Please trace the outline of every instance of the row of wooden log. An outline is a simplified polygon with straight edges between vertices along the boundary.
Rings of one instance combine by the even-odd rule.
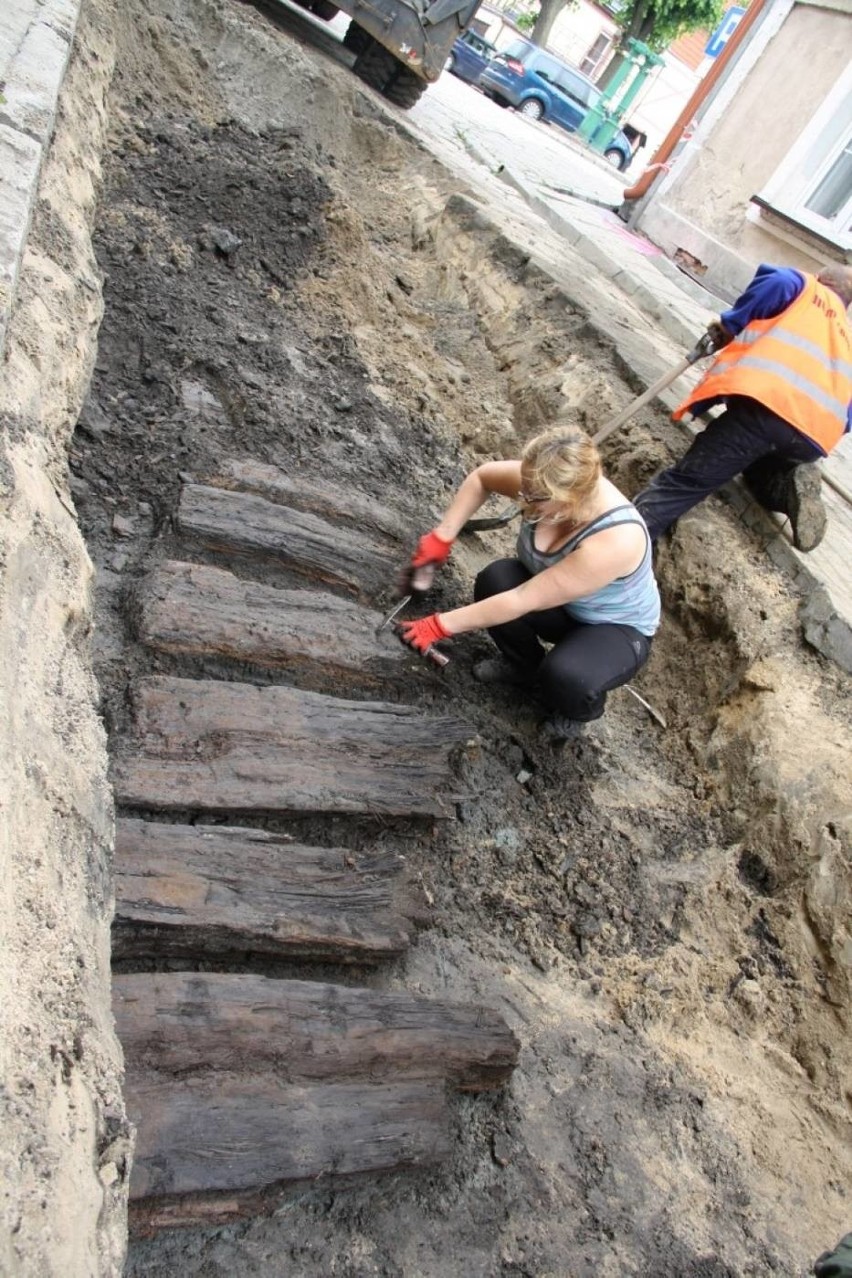
[[[331,813],[435,819],[454,812],[453,754],[472,735],[466,725],[450,717],[428,718],[406,705],[340,699],[310,690],[336,679],[361,692],[402,673],[411,654],[374,632],[379,616],[363,602],[385,590],[399,556],[400,516],[326,485],[306,484],[255,462],[229,462],[215,480],[184,488],[175,524],[183,539],[226,558],[230,569],[249,561],[279,566],[330,585],[332,591],[263,584],[221,567],[170,560],[156,566],[140,585],[138,614],[140,639],[152,649],[285,672],[300,688],[159,676],[143,680],[134,690],[134,725],[114,758],[115,793],[124,810],[165,813],[168,822],[125,817],[117,823],[113,954],[120,968],[145,962],[216,965],[278,961],[372,964],[402,955],[431,915],[417,875],[398,854],[302,845],[281,832],[197,821]],[[224,1221],[269,1208],[294,1184],[431,1164],[449,1154],[452,1123],[446,1090],[499,1087],[514,1068],[519,1044],[500,1016],[478,1006],[464,1007],[394,991],[198,971],[115,975],[115,1014],[127,1061],[126,1104],[139,1129],[131,1185],[131,1217],[136,1229]]]

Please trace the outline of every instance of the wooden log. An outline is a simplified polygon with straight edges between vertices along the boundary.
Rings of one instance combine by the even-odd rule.
[[[248,1074],[271,1071],[281,1083],[439,1078],[464,1091],[479,1091],[500,1086],[509,1078],[517,1059],[519,1043],[500,1015],[482,1006],[450,1003],[393,991],[267,978],[261,975],[177,973],[116,975],[114,979],[114,1009],[117,1031],[132,1069],[167,1074],[183,1079],[209,1070]]]
[[[191,484],[183,487],[177,514],[177,527],[181,533],[204,546],[223,553],[281,563],[309,577],[343,586],[356,594],[376,596],[395,580],[401,566],[399,558],[377,548],[374,537],[355,529],[336,526],[311,513],[297,511],[254,494]]]
[[[285,687],[260,687],[219,681],[153,677],[141,681],[135,692],[135,732],[119,748],[114,767],[115,794],[122,804],[158,810],[194,810],[242,813],[352,812],[373,814],[450,817],[457,797],[452,792],[450,753],[469,733],[459,720],[426,717],[417,710],[393,704],[349,701]]]
[[[250,1079],[229,1076],[175,1081],[129,1069],[125,1089],[127,1112],[139,1128],[130,1184],[130,1222],[134,1233],[149,1234],[163,1227],[217,1224],[272,1210],[291,1187],[321,1179],[332,1184],[346,1177],[434,1165],[448,1157],[451,1147],[446,1099],[441,1083],[280,1085],[272,1075]]]
[[[160,651],[226,658],[267,668],[287,668],[315,676],[339,674],[365,686],[387,677],[392,670],[400,671],[409,655],[390,631],[378,636],[374,633],[383,616],[326,592],[278,589],[239,578],[227,571],[202,565],[169,561],[162,563],[144,579],[140,589],[140,638],[145,644]]]
[[[309,511],[337,524],[343,524],[364,530],[387,545],[388,550],[397,555],[414,548],[419,527],[411,517],[411,512],[365,497],[348,485],[344,488],[329,482],[323,478],[288,473],[274,466],[250,459],[226,459],[215,474],[203,480],[206,485],[258,494],[271,501],[303,511]]]
[[[209,959],[247,953],[301,959],[368,963],[399,956],[410,946],[417,925],[430,919],[423,890],[406,875],[404,859],[392,854],[369,855],[338,848],[304,847],[283,836],[253,829],[166,824],[124,819],[117,821],[114,869],[116,901],[112,932],[113,959],[194,957]]]

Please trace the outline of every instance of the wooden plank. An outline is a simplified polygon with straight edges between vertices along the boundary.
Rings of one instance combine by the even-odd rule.
[[[113,958],[200,957],[208,959],[249,952],[282,958],[317,959],[339,962],[373,962],[401,955],[410,946],[417,924],[430,920],[423,891],[405,873],[405,860],[392,854],[369,855],[340,848],[304,847],[284,836],[254,829],[166,824],[124,819],[117,821],[114,868],[116,901],[112,932]]]
[[[125,1084],[126,1111],[139,1128],[130,1184],[130,1219],[133,1232],[144,1234],[166,1227],[222,1223],[273,1209],[290,1187],[322,1178],[325,1184],[363,1173],[375,1174],[433,1165],[447,1158],[451,1147],[446,1100],[441,1083],[283,1085],[271,1075],[248,1080],[226,1076],[179,1081],[139,1075],[131,1067]]]
[[[332,675],[336,672],[364,686],[377,683],[395,669],[400,672],[409,654],[389,631],[378,637],[375,632],[383,616],[326,592],[279,589],[239,578],[225,569],[166,560],[144,579],[139,592],[139,634],[144,644],[161,651],[225,658],[269,668],[286,668],[312,675]]]
[[[451,817],[454,805],[450,752],[470,734],[459,720],[424,716],[418,710],[394,704],[349,701],[291,688],[160,677],[142,680],[135,691],[135,730],[119,749],[114,768],[115,797],[126,805],[161,810],[193,810],[242,813],[336,812]]]
[[[343,488],[322,478],[288,473],[276,467],[249,458],[245,459],[225,459],[216,474],[204,479],[207,485],[255,493],[271,501],[303,511],[309,511],[331,521],[366,530],[386,544],[396,556],[414,547],[419,532],[409,512],[389,506],[386,500],[374,501],[358,492],[350,484]]]
[[[357,594],[376,595],[394,581],[402,565],[398,557],[377,548],[375,538],[357,529],[337,526],[309,512],[300,512],[254,494],[191,484],[183,487],[177,514],[177,525],[179,532],[208,548],[227,554],[279,562],[309,577],[343,586]]]
[[[136,691],[136,732],[116,761],[116,794],[124,803],[161,809],[195,808],[218,811],[269,812],[337,811],[442,816],[451,815],[449,753],[468,734],[464,724],[448,718],[429,718],[407,707],[383,703],[347,701],[297,689],[160,677],[142,680]]]
[[[478,1091],[503,1085],[510,1075],[518,1057],[518,1041],[501,1016],[488,1008],[429,999],[402,992],[268,978],[259,975],[178,973],[118,975],[114,976],[114,1009],[117,1031],[128,1061],[135,1070],[158,1072],[182,1078],[207,1070],[252,1073],[271,1071],[281,1083],[378,1080],[388,1078],[439,1078],[464,1091]]]

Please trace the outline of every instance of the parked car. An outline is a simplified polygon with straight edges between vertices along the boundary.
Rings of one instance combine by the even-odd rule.
[[[528,41],[518,39],[491,60],[480,75],[479,88],[500,105],[513,107],[528,118],[548,120],[570,132],[576,131],[583,123],[590,109],[601,101],[601,91],[577,69]],[[604,156],[612,165],[622,171],[629,166],[633,153],[628,139],[620,129],[607,146]]]
[[[445,69],[468,83],[476,83],[481,73],[497,53],[496,47],[472,30],[467,30],[455,40],[445,65]]]

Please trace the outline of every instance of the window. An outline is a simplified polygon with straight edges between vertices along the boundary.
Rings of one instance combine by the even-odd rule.
[[[580,71],[593,79],[611,45],[611,37],[602,32],[596,39],[580,63]]]
[[[832,158],[824,174],[817,182],[812,192],[805,202],[805,208],[813,214],[835,224],[841,232],[852,230],[852,127],[845,140],[839,153]]]
[[[577,75],[567,70],[563,70],[560,76],[559,87],[572,99],[582,106],[587,107],[594,105],[601,96],[595,88]]]
[[[852,248],[852,65],[842,76],[789,151],[782,164],[761,193],[754,198],[754,204],[849,252]]]
[[[531,68],[543,79],[549,83],[558,84],[561,70],[559,63],[548,57],[542,55],[536,59]]]

